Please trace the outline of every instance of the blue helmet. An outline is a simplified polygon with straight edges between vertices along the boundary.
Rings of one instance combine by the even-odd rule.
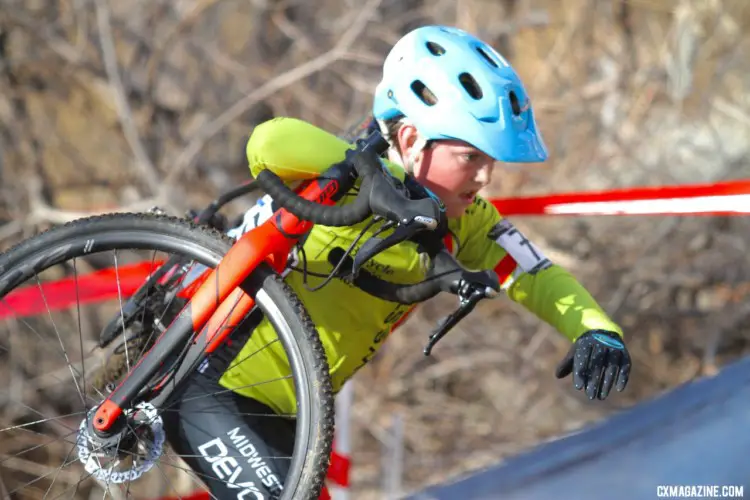
[[[381,120],[404,116],[426,140],[455,139],[467,142],[497,160],[505,162],[540,162],[547,159],[548,153],[536,124],[528,96],[518,75],[506,60],[491,47],[473,36],[457,28],[440,26],[424,26],[411,31],[398,41],[385,59],[382,79],[375,91],[373,114],[376,119]]]

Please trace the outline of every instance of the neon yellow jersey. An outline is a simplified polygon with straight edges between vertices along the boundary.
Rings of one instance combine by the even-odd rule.
[[[475,270],[491,270],[511,260],[512,268],[502,283],[507,295],[572,340],[591,329],[606,329],[622,335],[621,329],[608,317],[582,285],[568,272],[546,259],[541,251],[527,240],[484,199],[479,196],[463,216],[449,221],[453,253],[462,265]],[[319,290],[311,292],[304,287],[302,272],[292,271],[284,278],[302,300],[315,324],[326,352],[335,392],[377,353],[393,327],[408,311],[409,307],[374,297],[336,278]],[[247,153],[252,175],[267,167],[286,180],[313,177],[344,158],[344,152],[350,145],[325,131],[306,122],[291,118],[276,118],[256,127],[247,144]],[[280,413],[296,414],[296,400],[288,362],[274,330],[267,319],[263,319],[250,338],[220,381],[224,387],[260,401]],[[341,228],[318,225],[313,227],[303,245],[308,271],[326,276],[333,270],[327,256],[333,248],[348,248],[366,225],[366,221],[354,226]],[[379,278],[398,283],[414,283],[424,279],[424,265],[414,243],[406,242],[380,253],[364,267]],[[404,174],[400,166],[386,162],[392,173],[402,178]],[[321,283],[323,278],[307,275],[308,286],[313,287]],[[364,242],[373,233],[371,228],[360,241]],[[352,198],[346,197],[339,203],[349,203]]]

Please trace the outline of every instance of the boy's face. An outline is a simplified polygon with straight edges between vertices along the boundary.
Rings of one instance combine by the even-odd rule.
[[[447,216],[451,218],[460,217],[472,203],[478,191],[490,183],[495,160],[491,157],[466,142],[455,140],[433,141],[429,146],[423,149],[414,160],[412,172],[416,180],[436,194],[445,204]],[[413,143],[412,136],[416,139],[416,129],[409,125],[405,125],[398,135],[405,158],[410,152],[410,147]],[[413,130],[402,130],[409,127]]]

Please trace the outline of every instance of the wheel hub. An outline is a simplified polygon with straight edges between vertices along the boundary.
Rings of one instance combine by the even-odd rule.
[[[118,484],[136,480],[153,467],[163,451],[165,436],[162,419],[155,407],[149,403],[141,402],[135,408],[124,413],[125,422],[121,430],[108,437],[99,437],[91,426],[97,407],[92,408],[80,424],[77,439],[78,458],[88,473],[101,481]]]

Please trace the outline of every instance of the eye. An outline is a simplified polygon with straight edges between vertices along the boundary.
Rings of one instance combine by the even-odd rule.
[[[462,161],[469,163],[473,163],[479,160],[481,156],[477,153],[473,152],[465,152],[460,154]]]

